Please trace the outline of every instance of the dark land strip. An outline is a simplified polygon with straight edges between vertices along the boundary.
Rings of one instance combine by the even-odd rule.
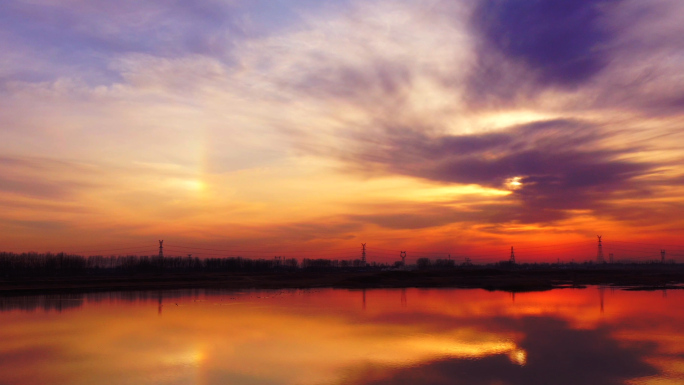
[[[475,288],[513,292],[540,291],[558,288],[580,288],[590,285],[600,285],[632,290],[657,290],[684,289],[684,265],[638,265],[616,268],[597,266],[590,268],[497,268],[471,266],[447,269],[397,270],[360,269],[344,271],[336,270],[316,271],[216,272],[158,272],[127,274],[118,272],[78,275],[63,275],[34,277],[30,276],[0,278],[0,295],[71,293],[130,290],[217,289],[355,288]]]

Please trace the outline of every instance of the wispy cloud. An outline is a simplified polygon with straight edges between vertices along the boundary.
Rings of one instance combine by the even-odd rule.
[[[454,226],[475,226],[497,234],[510,223],[555,227],[585,218],[637,229],[634,213],[662,212],[681,191],[682,127],[682,6],[676,1],[547,1],[489,0],[476,3],[413,0],[256,2],[230,1],[148,1],[140,2],[13,0],[0,6],[0,80],[0,186],[3,202],[16,201],[15,215],[25,215],[25,204],[75,204],[125,227],[155,231],[206,233],[218,237],[240,223],[262,228],[265,234],[298,234],[302,242],[327,238],[347,239],[370,229],[388,239],[409,229],[434,230]],[[680,219],[670,218],[669,228],[680,227]],[[148,222],[135,218],[135,213],[147,213]],[[469,188],[478,193],[467,199],[463,193]],[[362,207],[371,211],[362,214],[352,211]],[[327,221],[338,225],[315,227]]]

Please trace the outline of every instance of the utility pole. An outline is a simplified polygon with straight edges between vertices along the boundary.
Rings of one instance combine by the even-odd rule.
[[[159,258],[163,258],[163,240],[159,240]]]
[[[602,235],[597,235],[598,241],[597,259],[597,263],[601,264],[605,263],[602,246]]]
[[[511,250],[509,262],[513,265],[516,264],[514,252],[514,248],[515,247],[511,246]]]
[[[362,243],[362,255],[361,259],[362,265],[364,268],[366,265],[366,243]]]

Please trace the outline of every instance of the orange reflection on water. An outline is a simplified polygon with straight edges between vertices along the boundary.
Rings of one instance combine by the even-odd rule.
[[[683,378],[682,361],[684,333],[679,326],[684,319],[682,292],[634,292],[591,289],[512,294],[479,290],[429,290],[411,289],[352,291],[348,290],[161,293],[137,296],[113,294],[87,295],[73,306],[63,306],[80,298],[52,298],[65,303],[57,307],[44,302],[29,311],[36,298],[0,299],[0,341],[0,384],[111,384],[132,383],[217,384],[228,383],[247,384],[396,383],[405,378],[432,378],[434,383],[459,383],[453,373],[461,373],[473,383],[547,383],[555,378],[544,377],[546,372],[587,383],[665,383]]]

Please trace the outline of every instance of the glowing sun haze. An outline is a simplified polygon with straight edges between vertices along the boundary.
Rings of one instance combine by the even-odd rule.
[[[503,259],[510,245],[532,248],[528,260],[595,256],[595,234],[603,234],[607,249],[610,240],[639,242],[655,246],[683,244],[684,228],[684,3],[678,0],[622,1],[552,0],[413,1],[119,0],[4,0],[0,5],[0,245],[2,251],[82,251],[150,245],[137,251],[154,253],[157,238],[170,244],[249,252],[263,251],[266,256],[298,250],[321,250],[326,257],[356,258],[361,241],[377,248],[376,261],[397,260],[399,250],[428,250]]]

